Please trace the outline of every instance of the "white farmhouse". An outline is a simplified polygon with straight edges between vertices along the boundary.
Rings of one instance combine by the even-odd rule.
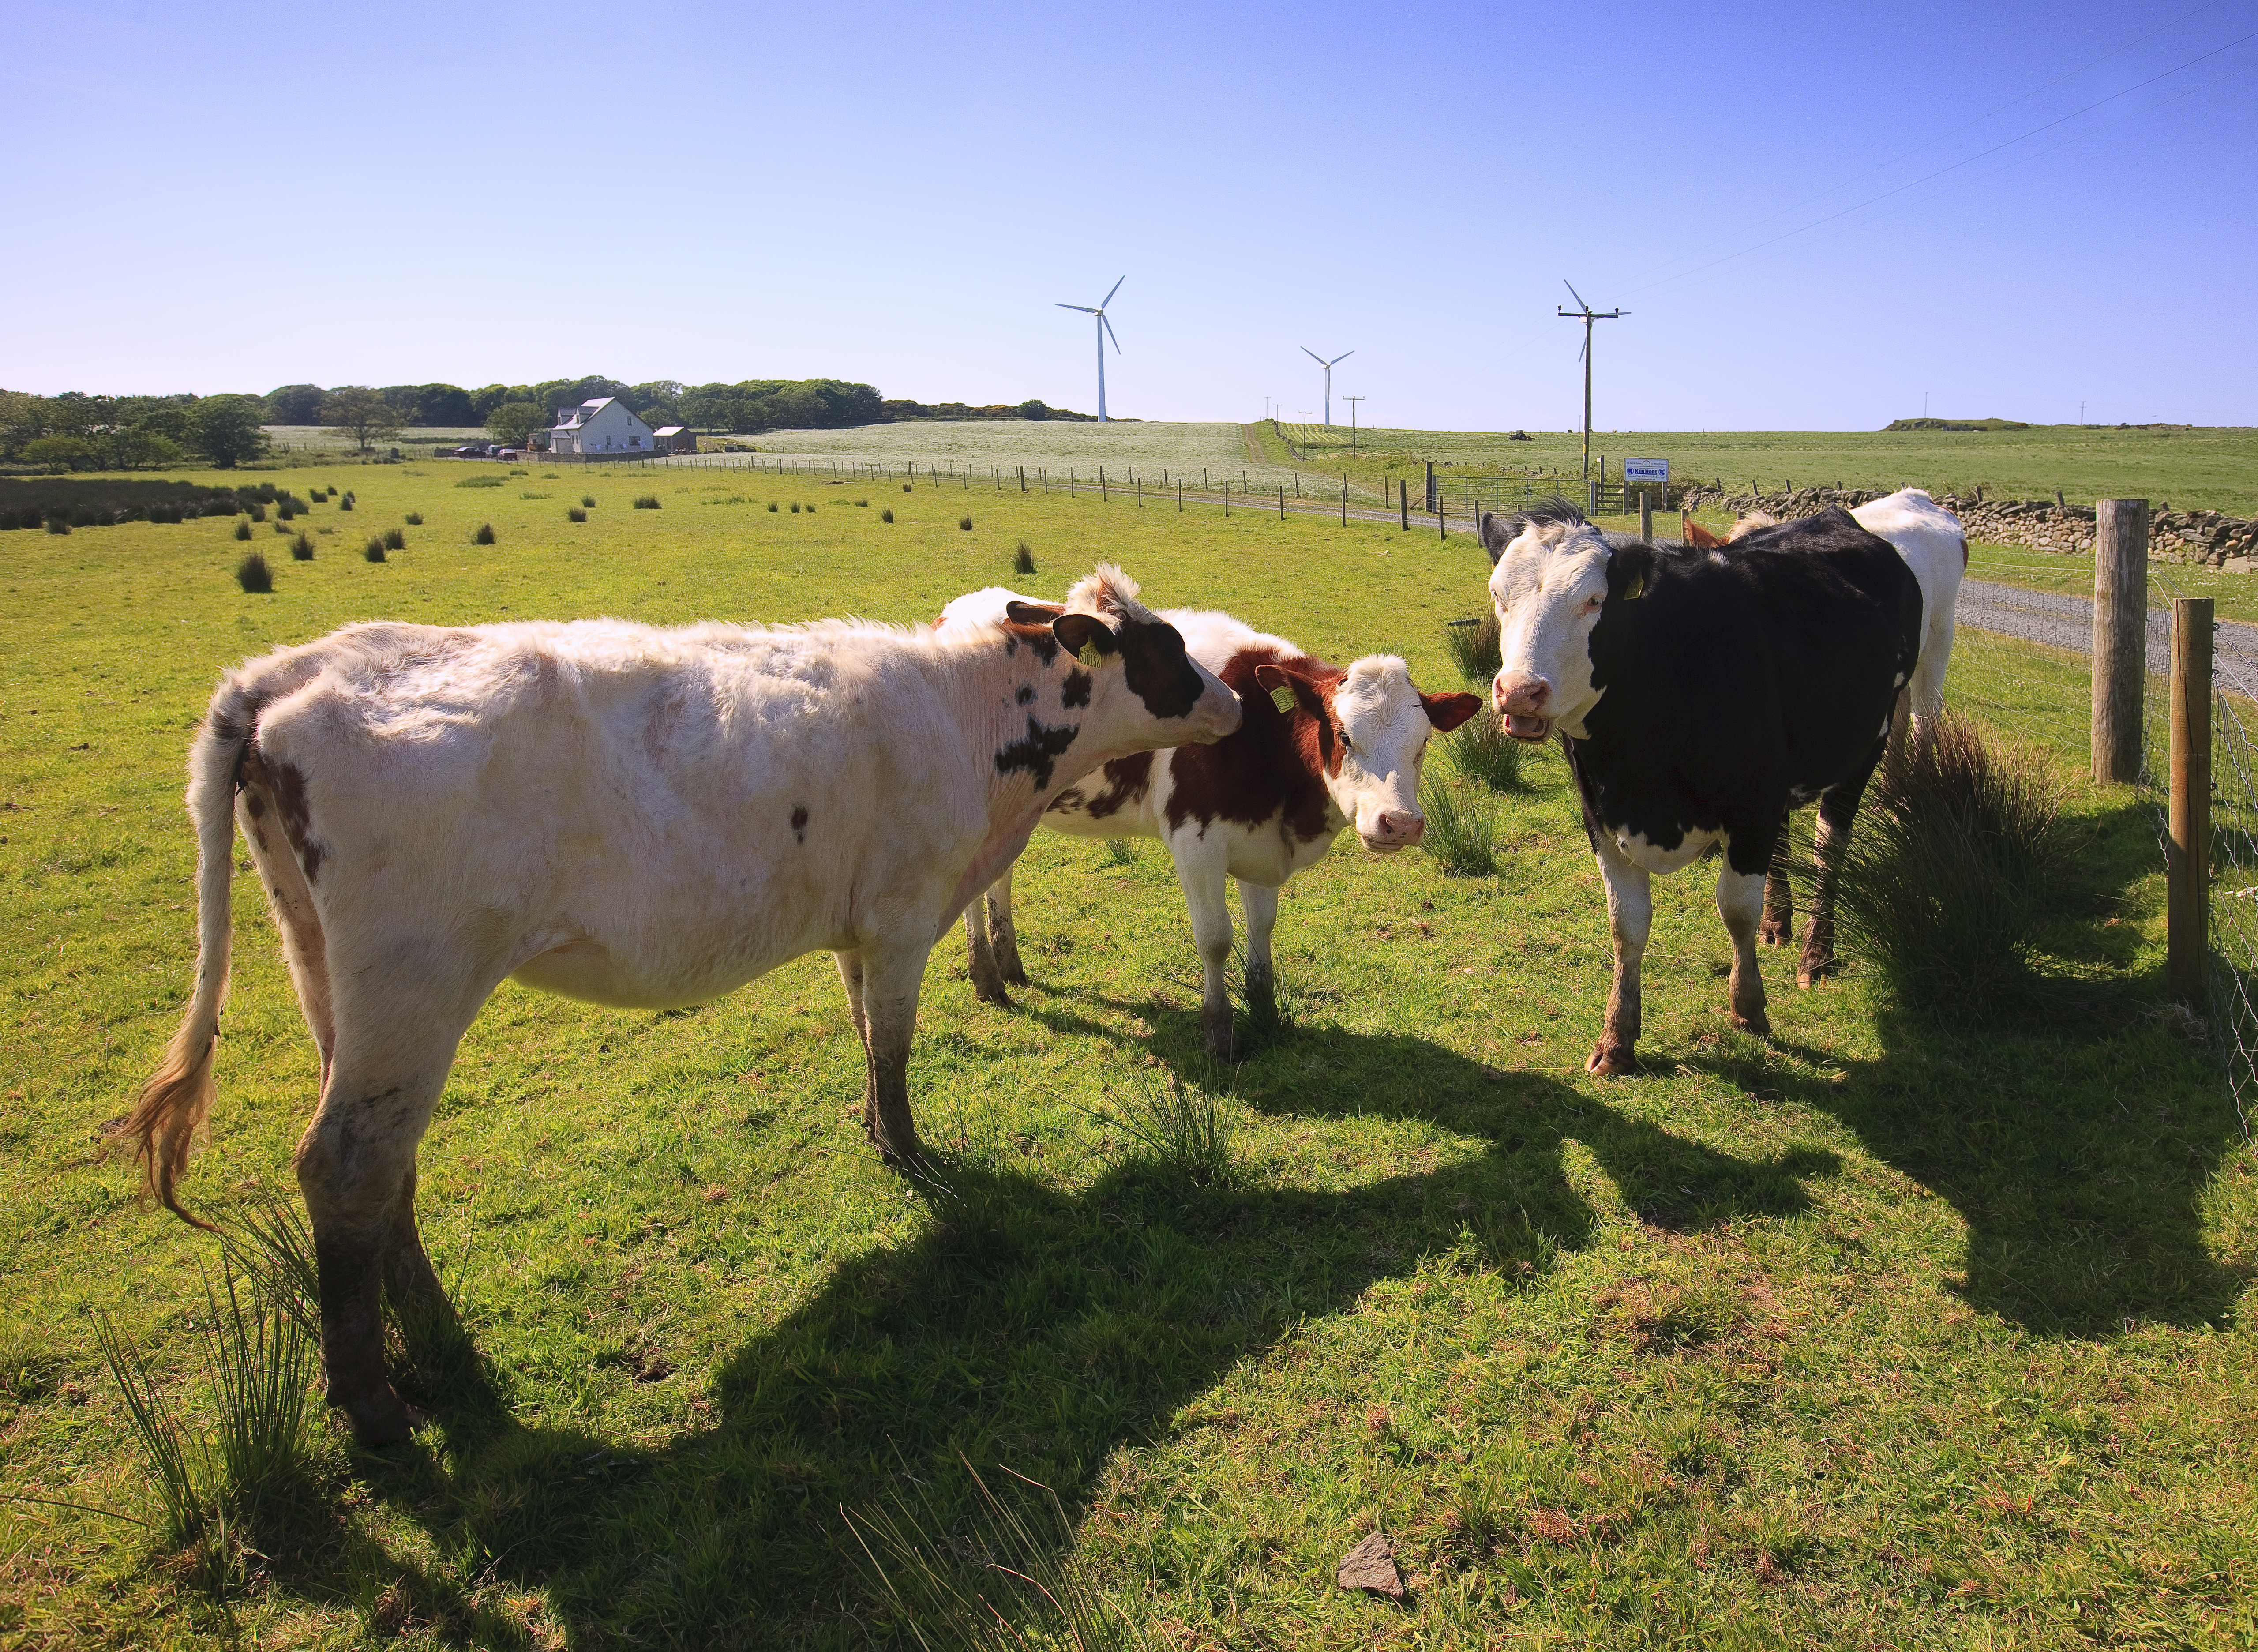
[[[577,408],[559,409],[557,422],[549,433],[551,454],[590,456],[653,452],[656,446],[653,430],[615,397],[591,398]]]

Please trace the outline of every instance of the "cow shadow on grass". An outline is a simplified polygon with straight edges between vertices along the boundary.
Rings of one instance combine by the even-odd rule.
[[[2156,860],[2153,823],[2145,808],[2131,804],[2091,821],[2081,887],[2067,891],[2038,932],[2041,960],[2021,1000],[1982,1018],[1911,1009],[1877,991],[1879,1058],[1856,1062],[1773,1041],[1799,1060],[1795,1067],[1733,1054],[1731,1046],[1675,1052],[1673,1058],[1756,1094],[1775,1094],[1836,1116],[1879,1158],[1949,1201],[1969,1226],[1964,1271],[1950,1283],[1970,1305],[2042,1335],[2098,1338],[2151,1323],[2186,1327],[2221,1323],[2250,1283],[2250,1269],[2217,1257],[2207,1242],[2203,1207],[2208,1184],[2243,1137],[2216,1051],[2172,1014],[2160,967],[2141,968],[2139,929],[2123,920]]]
[[[1331,1122],[1341,1150],[1386,1158],[1396,1171],[1337,1191],[1281,1185],[1258,1165],[1204,1186],[1147,1158],[1118,1160],[1089,1185],[1066,1189],[977,1155],[941,1156],[922,1190],[934,1218],[914,1240],[843,1263],[806,1303],[728,1357],[702,1396],[711,1423],[662,1450],[641,1451],[568,1428],[518,1426],[475,1360],[437,1382],[441,1428],[369,1463],[370,1481],[394,1506],[428,1526],[437,1546],[508,1584],[543,1587],[584,1638],[845,1647],[874,1643],[869,1584],[849,1550],[839,1512],[906,1488],[932,1497],[944,1523],[969,1512],[960,1458],[1003,1464],[1051,1486],[1078,1513],[1114,1452],[1166,1436],[1179,1409],[1307,1321],[1346,1311],[1374,1283],[1439,1267],[1494,1269],[1508,1287],[1543,1278],[1554,1257],[1587,1244],[1598,1221],[1566,1163],[1573,1135],[1632,1198],[1684,1228],[1805,1207],[1797,1177],[1832,1168],[1822,1157],[1752,1163],[1676,1137],[1537,1074],[1493,1078],[1484,1067],[1421,1039],[1328,1032],[1320,1045],[1329,1069],[1254,1104]],[[1338,1125],[1361,1114],[1439,1126],[1432,1168],[1402,1171],[1406,1143],[1360,1143]],[[1165,1014],[1154,1042],[1166,1050],[1180,1029]]]

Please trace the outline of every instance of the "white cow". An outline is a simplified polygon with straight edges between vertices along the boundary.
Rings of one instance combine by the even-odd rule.
[[[1013,605],[987,624],[912,630],[845,621],[773,629],[711,623],[669,630],[613,621],[465,627],[364,623],[249,663],[224,678],[190,755],[188,806],[199,838],[197,976],[185,1021],[119,1134],[138,1148],[154,1194],[180,1215],[174,1186],[213,1094],[212,1054],[228,971],[232,828],[248,837],[322,1065],[321,1100],[295,1155],[317,1253],[327,1390],[365,1442],[399,1439],[417,1421],[389,1385],[381,1357],[380,1291],[442,1300],[415,1225],[415,1150],[465,1029],[505,978],[610,1006],[658,1008],[707,1000],[813,949],[834,951],[867,1057],[865,1129],[893,1161],[919,1153],[905,1078],[921,975],[934,941],[1019,853],[1047,804],[1092,767],[1130,752],[1227,736],[1240,723],[1239,702],[1115,568],[1103,566],[1061,605]]]
[[[1170,609],[1160,616],[1178,628],[1190,656],[1240,694],[1246,714],[1239,731],[1212,744],[1119,758],[1050,801],[1043,824],[1083,837],[1155,837],[1167,845],[1187,902],[1204,971],[1203,1029],[1210,1053],[1227,1060],[1235,1051],[1226,972],[1234,937],[1225,880],[1236,879],[1247,922],[1246,985],[1250,1000],[1267,1000],[1275,988],[1271,941],[1282,884],[1323,858],[1348,826],[1368,850],[1385,854],[1420,842],[1425,822],[1418,800],[1421,766],[1431,733],[1454,729],[1481,708],[1473,694],[1423,694],[1400,657],[1367,655],[1343,668],[1310,658],[1288,639],[1262,633],[1223,612]],[[990,1002],[1006,1003],[1005,983],[1026,984],[1016,941],[1008,868],[986,897],[965,908],[969,962],[976,993]],[[983,623],[1023,598],[998,587],[958,598],[943,610],[942,624]]]

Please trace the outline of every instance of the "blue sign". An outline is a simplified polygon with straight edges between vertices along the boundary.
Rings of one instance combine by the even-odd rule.
[[[1626,482],[1667,482],[1669,476],[1669,462],[1666,459],[1628,458],[1623,462],[1623,478]]]

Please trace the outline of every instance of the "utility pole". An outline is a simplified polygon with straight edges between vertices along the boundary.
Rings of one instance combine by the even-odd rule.
[[[1588,479],[1590,468],[1590,450],[1592,390],[1592,325],[1596,320],[1620,318],[1629,313],[1618,309],[1606,312],[1594,311],[1565,279],[1564,283],[1578,300],[1580,310],[1572,312],[1561,307],[1558,312],[1561,317],[1582,320],[1585,336],[1583,347],[1580,354],[1585,367],[1583,438],[1583,474]]]
[[[1345,395],[1344,400],[1351,406],[1352,415],[1352,455],[1355,456],[1357,450],[1357,403],[1366,398],[1356,395]]]

